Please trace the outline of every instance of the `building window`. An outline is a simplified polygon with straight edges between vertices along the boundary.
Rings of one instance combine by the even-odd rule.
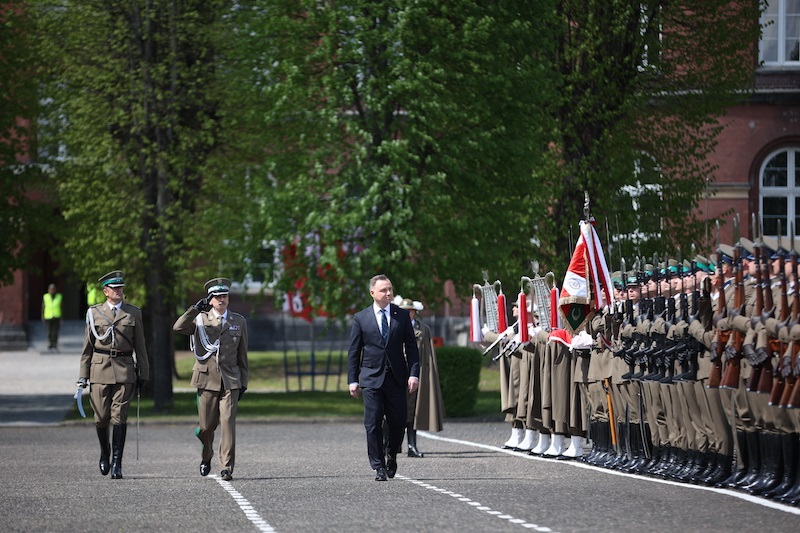
[[[649,242],[657,242],[661,239],[662,220],[659,214],[663,205],[661,168],[649,154],[642,153],[634,165],[633,171],[632,182],[620,188],[617,194],[614,204],[622,212],[626,212],[627,216],[632,218],[628,222],[632,228],[637,228],[632,232],[619,234],[614,239],[621,247],[622,255],[628,255],[639,254],[641,250],[650,248]]]
[[[770,0],[761,17],[762,34],[759,49],[759,57],[764,66],[772,66],[791,65],[800,66],[800,0]]]
[[[788,148],[772,153],[767,157],[762,165],[759,176],[760,189],[759,194],[760,211],[762,216],[763,235],[778,235],[778,227],[780,223],[780,232],[782,236],[789,236],[788,221],[793,222],[795,235],[800,229],[800,181],[800,148]]]

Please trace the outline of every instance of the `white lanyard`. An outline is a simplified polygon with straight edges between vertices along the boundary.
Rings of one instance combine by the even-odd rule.
[[[217,361],[219,352],[220,340],[218,339],[212,343],[211,343],[202,320],[202,314],[198,314],[195,320],[197,335],[200,341],[201,347],[207,352],[201,356],[195,353],[196,357],[199,361],[205,361],[212,355],[216,355]],[[195,347],[194,334],[190,338],[190,349],[194,352]]]

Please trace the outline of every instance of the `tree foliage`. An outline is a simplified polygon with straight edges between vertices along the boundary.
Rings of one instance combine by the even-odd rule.
[[[36,59],[32,36],[33,28],[32,21],[21,5],[11,2],[0,4],[0,223],[3,229],[0,233],[0,286],[12,281],[14,270],[28,268],[30,256],[46,246],[52,245],[59,226],[54,208],[44,201],[47,197],[47,185],[41,173],[41,168],[31,163],[30,152],[34,150],[35,124],[31,119],[36,115],[36,79],[32,74]]]
[[[589,194],[592,214],[608,222],[612,258],[671,253],[679,246],[688,251],[691,242],[702,246],[702,221],[695,217],[708,178],[715,169],[708,162],[720,130],[719,117],[751,87],[754,63],[752,45],[758,41],[758,2],[729,2],[721,0],[685,0],[681,2],[616,0],[576,1],[559,1],[559,14],[564,22],[556,59],[562,95],[557,112],[558,128],[545,180],[552,195],[548,202],[553,216],[545,221],[547,249],[566,262],[575,242],[565,237],[583,216],[584,190]]]
[[[211,216],[204,216],[205,204],[199,200],[204,183],[206,161],[218,143],[217,97],[213,91],[216,67],[215,30],[224,2],[159,0],[112,3],[97,1],[72,2],[53,0],[36,2],[45,71],[44,75],[51,129],[41,135],[67,157],[52,162],[69,237],[64,241],[75,272],[90,281],[117,267],[126,271],[126,290],[135,303],[147,307],[146,323],[150,354],[153,359],[155,403],[158,409],[170,406],[172,395],[171,385],[173,349],[171,325],[186,288],[184,275],[219,238]],[[206,276],[217,274],[206,267]]]
[[[114,267],[127,270],[133,299],[149,309],[155,356],[171,352],[168,327],[188,286],[219,273],[264,275],[284,292],[302,285],[315,305],[336,317],[365,302],[367,278],[381,271],[392,278],[398,291],[436,306],[446,279],[464,295],[484,270],[513,286],[533,258],[558,275],[568,262],[587,193],[610,259],[669,252],[700,241],[700,221],[693,218],[712,168],[707,157],[715,147],[719,116],[750,87],[759,2],[591,0],[564,0],[487,2],[418,0],[245,0],[237,3],[164,0],[124,2],[35,0],[44,69],[40,135],[64,215],[65,245],[75,271],[89,281]]]
[[[553,97],[553,74],[545,57],[554,44],[553,12],[548,2],[513,1],[494,3],[418,1],[340,1],[332,2],[265,0],[245,3],[237,18],[240,58],[247,57],[242,86],[253,89],[247,97],[246,118],[255,122],[248,131],[260,131],[253,156],[245,158],[258,197],[266,200],[258,223],[248,228],[281,249],[292,244],[299,250],[282,277],[287,290],[300,278],[312,300],[336,315],[364,302],[367,278],[381,271],[392,277],[397,291],[433,302],[447,278],[466,285],[486,267],[495,275],[514,276],[531,257],[534,214],[544,206],[531,179],[551,129],[546,105]],[[257,244],[261,239],[244,236],[240,239]]]

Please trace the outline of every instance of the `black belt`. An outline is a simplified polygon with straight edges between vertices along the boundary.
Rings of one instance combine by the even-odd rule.
[[[99,349],[95,348],[94,352],[99,354],[108,355],[112,357],[130,357],[133,355],[133,351],[108,350]]]

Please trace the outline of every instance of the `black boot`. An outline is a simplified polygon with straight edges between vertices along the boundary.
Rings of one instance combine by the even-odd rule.
[[[795,458],[794,463],[796,466],[794,481],[794,485],[782,494],[775,496],[774,500],[793,505],[800,505],[800,459]],[[800,454],[800,448],[796,451]],[[792,434],[796,436],[798,434]]]
[[[717,483],[714,487],[721,488],[734,488],[738,482],[747,476],[749,463],[748,454],[747,438],[748,432],[737,430],[736,435],[738,450],[734,447],[734,455],[732,456],[731,471],[731,475],[724,480]],[[738,462],[741,461],[743,467],[738,470]]]
[[[107,427],[102,428],[100,427],[96,427],[98,438],[100,443],[101,453],[99,464],[99,468],[102,475],[107,475],[110,470],[110,464],[109,460],[111,451],[109,441],[109,431]]]
[[[783,459],[783,476],[779,485],[770,491],[762,493],[763,496],[772,499],[780,497],[789,492],[794,486],[796,482],[798,454],[798,433],[785,434],[780,435],[780,442]]]
[[[408,425],[406,429],[406,433],[408,442],[408,456],[420,458],[424,457],[424,454],[418,450],[417,446],[416,437],[416,430],[413,429],[413,425]]]
[[[783,454],[780,444],[781,444],[780,435],[768,433],[760,433],[761,469],[759,479],[755,482],[745,487],[744,490],[753,495],[760,495],[773,489],[780,485],[783,475]]]
[[[761,474],[761,462],[762,454],[760,448],[759,431],[746,431],[747,448],[747,472],[744,478],[734,484],[734,488],[741,489],[757,481]]]
[[[583,456],[580,460],[585,463],[594,465],[597,459],[600,455],[603,444],[602,442],[603,438],[601,433],[602,431],[602,423],[600,422],[594,421],[590,423],[590,439],[592,447],[589,453]]]
[[[126,424],[113,425],[112,436],[112,456],[111,475],[112,479],[122,479],[122,460],[124,447],[126,436]]]

